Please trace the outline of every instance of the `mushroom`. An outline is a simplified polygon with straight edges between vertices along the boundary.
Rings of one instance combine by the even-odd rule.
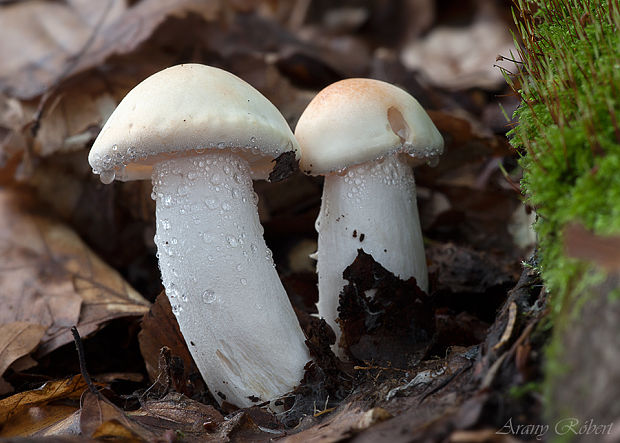
[[[156,244],[163,284],[182,333],[197,366],[215,398],[242,407],[277,398],[292,390],[302,379],[305,365],[310,359],[304,335],[276,271],[271,252],[266,245],[257,210],[258,197],[253,190],[252,179],[266,179],[273,166],[273,159],[284,153],[294,153],[298,158],[298,146],[286,121],[272,103],[243,80],[223,70],[198,64],[184,64],[165,69],[146,79],[129,92],[104,125],[89,154],[89,163],[104,183],[119,180],[151,179],[153,184],[152,198],[156,200]]]
[[[342,271],[353,262],[359,248],[372,255],[376,261],[402,279],[415,278],[419,287],[426,291],[429,287],[422,235],[416,201],[416,191],[412,165],[436,161],[443,150],[443,139],[424,109],[410,94],[391,84],[371,79],[346,79],[333,84],[324,89],[312,100],[299,119],[295,132],[302,151],[300,166],[305,174],[325,176],[320,212],[315,224],[318,234],[317,270],[319,291],[318,312],[335,331],[337,338],[335,351],[343,357],[342,349],[338,348],[341,331],[337,324],[339,295],[345,284]]]

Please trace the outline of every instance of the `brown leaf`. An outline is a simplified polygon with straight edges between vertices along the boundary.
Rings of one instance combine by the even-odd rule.
[[[87,392],[83,397],[80,418],[80,427],[82,434],[94,438],[115,438],[146,441],[166,441],[168,436],[180,433],[190,440],[196,439],[202,441],[222,441],[236,426],[224,420],[223,416],[214,408],[189,399],[178,393],[171,393],[161,400],[147,400],[139,410],[130,412],[125,412],[104,397]],[[211,434],[209,430],[217,430],[216,434]]]
[[[3,7],[0,16],[0,26],[5,37],[0,42],[0,59],[7,61],[0,69],[0,88],[19,98],[29,99],[38,96],[63,79],[98,65],[114,54],[124,54],[132,51],[153,33],[156,28],[170,15],[181,15],[193,12],[208,18],[214,18],[219,8],[219,1],[184,0],[173,2],[162,0],[143,0],[126,9],[124,0],[109,0],[109,2],[97,2],[96,14],[91,9],[95,6],[82,2],[74,2],[70,5],[38,1],[16,3]]]
[[[197,437],[206,435],[209,429],[214,429],[221,425],[224,421],[224,417],[212,406],[203,404],[190,399],[179,393],[172,392],[162,399],[158,400],[147,400],[141,409],[130,414],[132,419],[149,426],[165,427],[179,431],[188,436],[193,436]]]
[[[490,18],[477,20],[471,25],[467,27],[454,27],[440,26],[433,29],[424,39],[413,41],[403,49],[402,58],[403,62],[409,69],[421,71],[428,81],[438,86],[450,89],[463,89],[477,87],[489,89],[496,89],[504,85],[505,81],[500,70],[494,66],[498,54],[504,54],[508,56],[512,49],[514,53],[514,44],[508,28],[500,19]]]
[[[22,357],[26,356],[36,348],[44,334],[46,328],[41,325],[25,322],[14,322],[9,324],[0,325],[0,376],[16,361]],[[0,394],[5,393],[0,386]]]
[[[0,401],[0,421],[1,437],[13,435],[29,435],[59,420],[72,414],[77,408],[70,405],[67,401],[75,401],[76,405],[87,386],[80,374],[68,379],[46,383],[41,388],[16,394]],[[50,402],[65,399],[65,405],[50,406]]]
[[[592,262],[601,267],[611,272],[616,272],[620,271],[620,236],[602,236],[596,235],[585,229],[582,225],[576,224],[571,224],[564,229],[564,242],[566,254],[571,257]]]
[[[4,426],[0,432],[0,438],[13,437],[46,436],[74,434],[77,430],[76,427],[78,407],[78,403],[76,400],[74,405],[56,404],[53,402],[39,406],[34,406],[23,412],[15,416]]]
[[[351,437],[356,433],[368,427],[369,420],[365,412],[361,407],[348,404],[337,413],[324,422],[319,426],[314,426],[297,434],[292,435],[282,440],[281,443],[324,443],[341,441]]]
[[[0,376],[14,362],[20,358],[27,355],[37,346],[45,331],[44,327],[40,325],[26,322],[14,322],[9,324],[0,325]]]
[[[26,191],[2,189],[0,194],[0,286],[3,290],[0,298],[4,308],[0,312],[0,325],[23,321],[41,325],[46,330],[37,352],[38,356],[44,355],[64,344],[71,342],[70,326],[76,325],[83,336],[98,330],[105,322],[116,318],[141,315],[147,311],[148,304],[118,273],[103,262],[89,249],[71,229],[41,214],[31,196]]]
[[[144,359],[147,371],[151,380],[156,380],[159,375],[159,359],[161,347],[165,347],[169,348],[171,356],[179,357],[182,361],[184,372],[182,379],[189,382],[193,378],[191,374],[199,374],[198,370],[190,354],[175,317],[172,313],[169,301],[165,293],[163,291],[157,298],[147,314],[145,314],[142,320],[142,327],[138,337],[140,346],[140,350]]]
[[[128,439],[131,441],[139,441],[140,437],[148,441],[153,441],[157,438],[157,434],[133,421],[119,408],[113,404],[103,396],[98,396],[90,392],[88,392],[83,395],[80,417],[80,430],[83,435],[94,438],[115,438]]]

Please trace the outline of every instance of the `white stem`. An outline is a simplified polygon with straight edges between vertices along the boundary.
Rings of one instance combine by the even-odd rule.
[[[302,331],[275,269],[271,252],[265,244],[256,206],[259,198],[254,194],[248,163],[235,154],[219,151],[198,156],[172,159],[158,164],[153,169],[153,195],[156,200],[157,234],[155,238],[163,283],[186,343],[207,385],[218,401],[225,400],[240,407],[257,404],[250,399],[272,400],[292,390],[302,379],[305,365],[310,359]]]
[[[316,224],[318,234],[318,258],[317,269],[319,281],[319,300],[317,304],[319,315],[324,318],[336,333],[337,339],[335,351],[342,356],[338,344],[342,334],[336,322],[338,316],[339,294],[346,283],[341,273],[355,260],[359,247],[372,256],[377,262],[400,278],[405,279],[415,277],[420,288],[427,291],[428,279],[424,248],[416,201],[415,183],[412,168],[394,155],[382,160],[348,168],[344,175],[330,174],[325,177],[321,208]]]

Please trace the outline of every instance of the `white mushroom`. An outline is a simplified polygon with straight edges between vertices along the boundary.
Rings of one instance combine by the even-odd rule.
[[[333,84],[321,91],[310,103],[298,121],[295,134],[302,150],[301,169],[309,175],[325,175],[325,179],[320,213],[316,223],[318,238],[317,268],[319,280],[318,312],[335,331],[339,342],[341,332],[336,320],[338,316],[339,294],[344,286],[343,270],[353,262],[359,248],[372,255],[376,261],[402,279],[415,277],[420,288],[427,291],[428,283],[426,261],[416,201],[416,193],[412,165],[432,161],[443,151],[443,139],[427,114],[413,97],[397,87],[380,81],[368,79],[348,79]],[[342,350],[336,347],[336,351],[342,356]]]
[[[153,178],[153,197],[156,201],[156,241],[162,280],[186,343],[204,379],[218,401],[224,400],[241,407],[249,406],[258,400],[272,400],[292,390],[302,379],[305,365],[310,359],[304,336],[274,267],[271,252],[266,246],[257,211],[257,195],[253,192],[252,178],[266,179],[273,166],[273,159],[286,152],[298,153],[298,146],[286,121],[267,99],[241,79],[220,69],[196,64],[187,64],[168,68],[149,77],[127,94],[104,126],[89,155],[89,163],[104,182]]]

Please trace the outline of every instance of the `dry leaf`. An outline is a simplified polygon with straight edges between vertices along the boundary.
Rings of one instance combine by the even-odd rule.
[[[20,358],[30,353],[37,346],[45,331],[44,327],[40,325],[26,322],[15,322],[1,325],[0,326],[0,376],[9,368],[11,364]]]
[[[82,434],[88,437],[97,438],[120,438],[124,440],[135,441],[140,441],[139,435],[148,441],[153,441],[157,438],[157,434],[132,421],[123,411],[102,396],[98,396],[88,392],[83,395],[80,417],[80,429]]]
[[[97,257],[72,230],[62,224],[40,214],[29,194],[24,191],[2,189],[0,193],[0,286],[3,291],[0,297],[3,308],[0,312],[0,325],[21,321],[42,325],[46,330],[37,352],[38,356],[44,355],[62,345],[73,341],[68,328],[75,324],[83,336],[98,330],[105,322],[116,318],[143,315],[148,309],[148,302],[124,281],[121,276]]]
[[[184,379],[189,381],[189,375],[193,373],[198,373],[198,370],[192,358],[182,335],[175,317],[172,313],[169,301],[165,293],[163,291],[157,298],[148,313],[145,314],[142,321],[142,327],[138,337],[139,338],[140,350],[144,359],[147,372],[151,380],[156,380],[159,375],[159,365],[160,349],[165,346],[169,348],[171,355],[182,358],[184,370]]]
[[[131,418],[139,422],[153,426],[167,426],[171,429],[180,431],[185,435],[198,437],[207,433],[205,429],[215,429],[224,422],[224,417],[212,406],[197,402],[186,397],[179,393],[173,392],[160,400],[147,400],[139,410],[130,413]]]
[[[124,0],[109,0],[98,2],[73,1],[70,5],[40,1],[22,2],[5,6],[0,11],[0,25],[4,38],[0,40],[0,57],[4,62],[0,71],[0,89],[22,99],[30,99],[38,96],[65,78],[100,64],[113,54],[124,54],[132,51],[153,33],[157,27],[170,15],[182,15],[192,11],[206,18],[214,19],[219,8],[219,1],[184,0],[173,2],[165,0],[142,0],[126,10]]]
[[[512,38],[506,25],[498,20],[478,20],[472,26],[462,28],[442,27],[436,27],[423,40],[415,40],[404,49],[401,56],[403,64],[410,69],[420,71],[430,83],[450,89],[462,89],[476,87],[485,88],[493,90],[501,87],[505,82],[501,71],[494,65],[499,54],[509,55],[510,51],[515,49]]]
[[[177,393],[172,393],[160,400],[147,400],[139,410],[131,412],[125,412],[103,397],[98,397],[88,391],[83,398],[80,419],[80,428],[83,435],[95,438],[119,438],[124,440],[147,441],[164,441],[168,435],[174,437],[178,432],[187,439],[203,441],[224,441],[227,434],[234,429],[229,427],[220,413],[212,407],[196,402]],[[208,429],[218,429],[218,433],[210,434]]]
[[[369,417],[364,410],[359,407],[348,404],[339,412],[328,419],[319,426],[314,426],[297,434],[292,435],[282,440],[281,443],[322,443],[335,442],[347,439],[351,437],[356,433],[364,429],[377,422],[373,420],[369,420]]]
[[[37,347],[45,332],[46,328],[41,325],[27,322],[15,322],[1,325],[0,326],[0,378],[6,370],[17,360],[27,355]],[[6,393],[0,386],[0,394]]]
[[[0,401],[0,437],[15,436],[19,435],[24,436],[31,435],[43,429],[51,424],[62,420],[76,411],[79,399],[87,386],[80,374],[68,379],[46,383],[41,388],[16,394]],[[49,405],[53,402],[61,399],[65,400],[65,404]],[[74,400],[76,406],[70,406]]]

